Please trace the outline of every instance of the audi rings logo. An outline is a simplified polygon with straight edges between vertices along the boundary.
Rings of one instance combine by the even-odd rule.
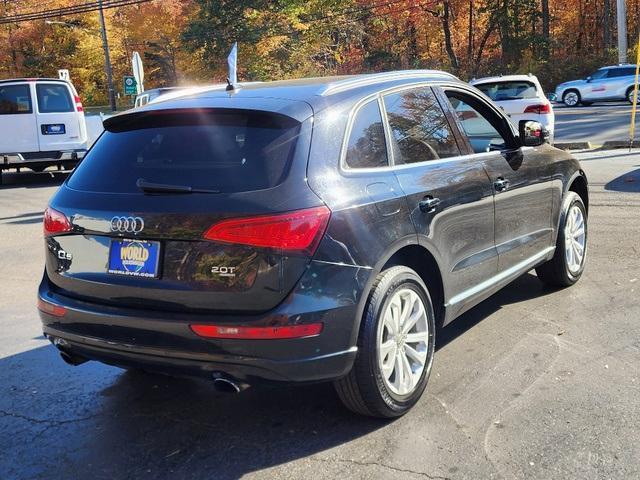
[[[111,220],[111,231],[121,233],[140,233],[144,228],[144,221],[141,217],[123,216],[114,216]]]

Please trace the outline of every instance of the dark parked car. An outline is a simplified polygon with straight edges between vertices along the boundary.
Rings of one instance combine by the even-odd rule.
[[[209,378],[218,388],[237,391],[254,382],[334,382],[340,398],[354,412],[383,417],[400,416],[420,399],[432,366],[435,331],[532,268],[544,283],[567,287],[581,278],[587,251],[587,179],[575,158],[546,144],[542,125],[524,119],[516,130],[504,114],[479,91],[443,72],[412,71],[368,75],[254,84],[231,92],[213,89],[130,111],[105,120],[106,131],[51,201],[45,215],[46,269],[39,291],[39,305],[45,333],[69,364],[97,360],[113,365]]]

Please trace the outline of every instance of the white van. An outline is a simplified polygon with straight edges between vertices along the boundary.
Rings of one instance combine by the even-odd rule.
[[[87,152],[87,131],[82,104],[73,85],[67,81],[56,79],[15,79],[0,81],[0,184],[2,169],[26,167],[34,171],[41,171],[48,166],[71,167]]]

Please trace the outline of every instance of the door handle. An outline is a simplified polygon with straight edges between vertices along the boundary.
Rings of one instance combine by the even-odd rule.
[[[506,190],[510,187],[510,182],[502,177],[499,177],[494,183],[494,187],[497,192],[501,192]]]
[[[435,198],[431,196],[425,196],[419,203],[419,209],[424,213],[429,213],[434,212],[441,202],[440,198]]]

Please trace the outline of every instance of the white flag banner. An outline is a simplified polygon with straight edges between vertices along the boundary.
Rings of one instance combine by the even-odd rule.
[[[137,88],[137,93],[139,94],[144,91],[144,70],[142,60],[138,52],[134,50],[132,57],[132,67],[134,76],[136,80]]]
[[[228,81],[231,86],[235,86],[237,83],[237,42],[235,42],[228,57],[228,66],[229,72],[228,77]]]

